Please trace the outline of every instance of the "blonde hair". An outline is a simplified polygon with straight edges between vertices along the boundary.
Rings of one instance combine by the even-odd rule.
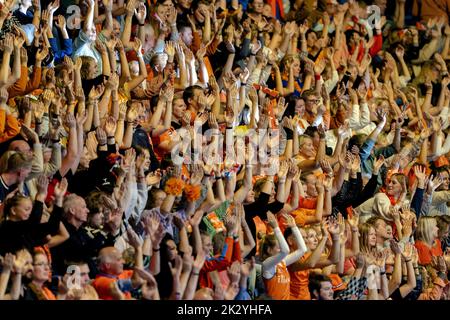
[[[418,221],[417,226],[415,233],[416,239],[424,242],[428,244],[433,244],[435,238],[433,234],[433,228],[437,227],[437,222],[435,218],[433,217],[424,216],[420,217]]]
[[[277,240],[275,234],[258,234],[258,238],[261,240],[259,250],[259,255],[262,262],[271,256],[268,252],[270,248],[272,248],[277,244]]]
[[[376,247],[371,247],[369,243],[369,235],[371,227],[375,232],[375,228],[371,224],[367,223],[363,223],[359,228],[360,238],[360,251],[364,253],[368,253],[373,252]]]
[[[92,63],[96,64],[96,60],[93,58],[89,56],[80,56],[82,63],[81,69],[80,70],[81,78],[86,80],[89,75],[89,65]]]

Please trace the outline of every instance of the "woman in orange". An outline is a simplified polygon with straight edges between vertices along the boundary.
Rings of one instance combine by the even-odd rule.
[[[418,264],[425,266],[432,264],[432,256],[443,256],[443,252],[441,247],[441,243],[438,238],[439,230],[437,226],[437,222],[434,217],[422,216],[418,221],[417,229],[415,233],[416,239],[415,245],[417,249],[419,258]]]
[[[262,266],[262,273],[267,295],[276,300],[290,300],[290,276],[287,267],[301,258],[307,250],[304,240],[292,216],[288,215],[284,216],[287,226],[291,229],[295,239],[295,244],[298,249],[289,254],[289,247],[278,225],[277,219],[270,211],[267,214],[269,224],[273,228],[274,234],[266,235],[261,242],[260,251],[260,259],[263,261]]]
[[[290,292],[290,300],[311,300],[309,289],[309,279],[310,271],[314,268],[323,268],[333,264],[337,263],[339,256],[339,228],[337,224],[332,226],[328,231],[322,223],[322,237],[319,242],[316,230],[313,228],[302,229],[302,236],[304,237],[308,250],[300,260],[294,263],[289,267],[289,271],[291,279]],[[285,236],[290,247],[291,251],[296,249],[296,246],[292,236],[292,232],[286,230]],[[330,232],[333,240],[330,255],[323,254],[329,239]]]

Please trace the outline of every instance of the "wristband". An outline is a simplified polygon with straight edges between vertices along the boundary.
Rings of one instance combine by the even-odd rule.
[[[60,139],[52,139],[52,142],[55,143],[59,143],[60,141]]]
[[[320,74],[315,74],[315,80],[318,81],[320,80],[321,76]]]
[[[284,129],[286,133],[286,139],[289,140],[293,140],[293,130],[292,130],[288,128],[284,127]]]
[[[198,276],[200,274],[198,273],[192,272],[192,275],[194,275]]]
[[[235,128],[231,127],[226,127],[227,130],[233,130]]]
[[[160,248],[156,249],[153,249],[153,252],[159,252],[160,250]]]
[[[105,143],[99,144],[99,148],[100,147],[107,145],[106,141]]]
[[[115,139],[115,136],[108,136],[107,139]]]
[[[141,24],[140,22],[139,25],[140,26],[144,26],[145,24],[146,23]]]

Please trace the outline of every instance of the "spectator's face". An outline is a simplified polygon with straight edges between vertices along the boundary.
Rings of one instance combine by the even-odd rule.
[[[17,182],[19,183],[25,181],[25,180],[31,172],[32,171],[31,167],[27,168],[23,168],[18,171],[17,176]]]
[[[153,28],[146,28],[145,31],[143,47],[144,52],[150,51],[150,50],[154,48],[155,44],[155,37]]]
[[[332,288],[332,283],[328,281],[325,282],[321,282],[321,286],[319,295],[321,300],[334,300],[334,296],[333,298],[334,292]]]
[[[305,108],[308,112],[312,113],[316,113],[318,102],[319,104],[319,100],[316,95],[311,95],[307,97],[305,101]]]
[[[84,264],[78,267],[80,267],[80,283],[81,287],[85,287],[89,284],[90,280],[89,275],[90,270],[87,264]]]
[[[303,99],[299,99],[296,101],[295,108],[295,112],[298,116],[302,116],[304,114],[305,110],[305,101]]]
[[[385,240],[389,239],[389,236],[387,230],[387,225],[385,221],[383,220],[378,220],[375,225],[376,227],[375,232],[376,230],[376,235],[384,239]],[[391,232],[392,234],[392,230],[391,228]]]
[[[268,249],[268,253],[272,256],[273,256],[279,253],[280,251],[280,247],[277,241],[273,246]]]
[[[21,3],[24,7],[30,7],[32,5],[32,1],[30,0],[22,0]]]
[[[15,207],[11,208],[11,212],[10,216],[11,220],[16,221],[24,221],[28,220],[32,210],[32,203],[30,199],[28,198],[23,198]]]
[[[87,77],[88,79],[92,79],[95,78],[98,72],[98,67],[97,62],[96,64],[94,60],[89,60],[88,69],[87,73],[88,73]]]
[[[307,46],[310,47],[314,47],[316,44],[318,39],[316,33],[314,32],[310,32],[307,37]]]
[[[402,192],[402,186],[399,182],[395,176],[390,179],[390,180],[387,187],[387,194],[390,195],[396,196],[401,194]]]
[[[24,275],[28,280],[32,279],[33,273],[33,258],[31,254],[26,250],[24,250],[26,249],[22,250],[24,259],[24,268],[23,273],[24,271]]]
[[[94,228],[101,228],[103,224],[104,219],[104,215],[103,212],[99,212],[94,214],[89,217],[89,225]]]
[[[386,227],[386,231],[387,239],[392,239],[393,237],[393,233],[392,226],[388,225]]]
[[[335,14],[337,9],[338,4],[333,1],[328,1],[328,3],[326,5],[326,12],[331,16]]]
[[[309,250],[312,251],[316,249],[318,244],[318,240],[316,231],[315,230],[311,228],[306,232],[306,236],[305,243]]]
[[[34,258],[33,265],[33,280],[40,282],[44,282],[48,280],[49,278],[50,268],[48,260],[46,255],[42,254],[36,254]]]
[[[190,9],[192,4],[193,0],[178,0],[178,6],[183,9]]]
[[[371,247],[375,247],[377,242],[375,241],[377,240],[376,233],[375,229],[372,227],[370,227],[368,237],[369,246]]]
[[[255,13],[261,14],[263,13],[264,5],[264,1],[262,0],[254,0],[252,4],[252,7]]]
[[[210,237],[206,235],[202,235],[202,241],[203,249],[206,255],[210,255],[211,254],[213,250],[213,246],[212,241]]]
[[[161,206],[166,196],[165,192],[164,191],[160,191],[156,193],[154,201],[155,207],[158,208]]]
[[[247,194],[246,198],[245,199],[245,203],[253,203],[255,200],[255,192],[252,190],[250,190]]]
[[[82,222],[86,222],[88,217],[89,210],[87,207],[84,199],[80,197],[74,201],[74,206],[70,209],[72,214],[76,220]]]
[[[144,165],[144,171],[145,171],[149,170],[151,162],[150,159],[150,155],[148,150],[144,149],[143,154],[144,152],[145,158],[144,163],[143,167]]]
[[[205,19],[205,17],[204,12],[210,9],[204,4],[199,4],[199,5],[195,11],[194,13],[196,20],[200,23],[204,23]]]
[[[86,33],[88,37],[88,39],[92,42],[94,42],[96,39],[96,30],[95,26],[93,26],[87,30]]]
[[[305,138],[304,137],[303,142],[300,148],[300,152],[304,157],[309,158],[313,157],[315,156],[315,152],[312,140],[311,138]]]
[[[167,64],[168,58],[169,57],[165,54],[159,54],[158,57],[155,62],[155,69],[158,73],[163,72],[163,71]]]
[[[313,174],[309,174],[305,179],[306,192],[308,196],[313,197],[317,197],[318,192],[317,194],[316,183],[317,179],[315,175]]]
[[[192,44],[193,38],[192,29],[189,27],[185,27],[181,33],[181,37],[182,41],[186,44],[186,46],[190,47]]]
[[[266,17],[268,18],[272,17],[272,9],[271,5],[267,4],[265,4],[263,8],[262,14]]]
[[[120,29],[120,23],[115,19],[113,19],[113,29],[112,36],[116,38],[120,37],[121,30]]]
[[[298,78],[300,75],[301,68],[300,67],[300,61],[297,59],[293,59],[292,64],[294,76],[296,78]]]
[[[444,171],[440,174],[443,181],[442,185],[440,186],[439,190],[448,190],[449,188],[449,173],[446,171]]]
[[[166,244],[167,246],[167,250],[168,260],[172,261],[173,260],[175,259],[178,254],[177,247],[177,246],[173,240],[168,240]]]
[[[106,263],[106,269],[107,273],[115,275],[119,275],[123,272],[123,268],[124,260],[121,253],[116,249],[114,248],[110,254],[109,259],[109,263]]]
[[[165,21],[170,9],[173,7],[173,4],[171,0],[166,0],[168,1],[165,1],[157,7],[157,13],[160,18],[164,21]]]
[[[173,114],[177,119],[181,119],[185,113],[187,109],[183,99],[181,98],[174,100],[173,105]]]
[[[50,148],[45,148],[44,152],[43,153],[43,159],[45,164],[49,163],[51,158],[52,153],[52,149]]]

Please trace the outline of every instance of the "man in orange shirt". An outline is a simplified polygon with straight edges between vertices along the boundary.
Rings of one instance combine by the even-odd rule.
[[[123,267],[124,261],[121,253],[114,247],[106,247],[101,250],[99,254],[99,268],[100,272],[97,276],[92,285],[96,290],[100,299],[105,300],[119,300],[123,299],[127,300],[131,300],[131,291],[139,288],[143,283],[136,273],[131,270],[124,270]],[[140,260],[142,263],[142,248],[140,245],[136,248],[136,260]],[[136,267],[143,266],[139,263],[135,263]]]

